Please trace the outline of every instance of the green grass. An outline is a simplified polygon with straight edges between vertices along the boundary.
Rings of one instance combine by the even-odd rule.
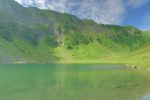
[[[17,39],[11,43],[1,38],[0,41],[0,63],[28,63],[26,62],[31,63],[46,63],[55,62],[56,59],[58,59],[54,57],[52,52],[53,52],[51,47],[48,46],[44,41],[40,43],[37,47],[32,46],[31,43],[21,40]]]
[[[144,66],[149,67],[149,63],[150,35],[150,31],[144,32],[132,26],[124,26],[110,25],[98,24],[91,20],[81,20],[75,16],[64,13],[61,13],[49,10],[43,10],[32,7],[26,8],[28,7],[23,7],[17,3],[12,0],[0,0],[0,59],[0,63],[15,63],[13,62],[19,63],[23,62],[30,63],[59,63],[57,62],[66,63],[119,63],[140,65]],[[9,5],[11,7],[6,7],[5,5]]]
[[[136,47],[134,49],[129,47],[131,46],[130,45],[119,42],[119,43],[113,40],[108,38],[105,36],[106,34],[98,36],[95,34],[91,34],[87,36],[93,37],[92,38],[93,40],[94,41],[87,44],[82,43],[82,40],[81,43],[81,44],[74,45],[74,47],[68,49],[65,44],[61,46],[54,49],[56,56],[58,56],[61,58],[60,61],[62,63],[120,63],[125,64],[132,65],[136,66],[149,67],[150,63],[149,58],[150,60],[150,45],[149,47],[150,41],[149,32],[143,32],[142,34],[145,38],[144,42],[140,45],[140,43],[138,42],[135,42]],[[98,37],[99,40],[100,38],[100,42],[98,41],[96,41]],[[128,41],[128,40],[129,39],[125,40]],[[88,38],[90,37],[85,37]],[[136,44],[139,43],[138,45]],[[138,41],[138,39],[136,40]],[[140,39],[139,41],[141,41]],[[79,42],[76,43],[79,43],[80,41]],[[130,39],[129,40],[130,42]]]
[[[125,57],[121,58],[122,61],[129,64],[137,65],[145,67],[150,67],[149,64],[150,66],[150,60],[149,62],[150,56],[150,51],[149,53],[150,47],[150,46],[145,46],[147,47],[144,47],[136,51],[129,54],[125,55]]]

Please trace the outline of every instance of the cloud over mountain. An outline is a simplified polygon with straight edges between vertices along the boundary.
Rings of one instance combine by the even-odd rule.
[[[135,0],[100,0],[14,0],[16,1],[23,5],[27,7],[28,6],[33,6],[37,7],[41,9],[49,9],[61,12],[65,12],[70,13],[79,17],[82,19],[91,19],[99,23],[110,24],[121,24],[123,20],[124,16],[124,15],[126,12],[127,7],[139,7],[148,2],[150,1],[148,0],[136,0],[136,3]]]

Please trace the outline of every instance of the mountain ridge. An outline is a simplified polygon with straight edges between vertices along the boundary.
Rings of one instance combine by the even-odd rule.
[[[33,7],[23,7],[18,3],[12,0],[0,0],[0,43],[1,41],[0,48],[0,63],[13,63],[17,62],[32,63],[44,63],[67,62],[79,62],[79,60],[88,62],[92,61],[99,62],[111,62],[110,60],[117,63],[125,63],[123,58],[129,55],[133,52],[135,52],[141,48],[147,43],[149,43],[149,36],[138,29],[132,26],[126,26],[110,25],[98,24],[91,20],[86,19],[82,20],[73,15],[65,13],[60,13],[55,11],[49,10],[44,10]],[[123,60],[119,61],[121,57]]]

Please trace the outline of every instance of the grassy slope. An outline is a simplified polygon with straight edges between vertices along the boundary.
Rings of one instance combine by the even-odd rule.
[[[150,42],[149,41],[142,46],[142,47],[137,50],[133,52],[131,52],[128,54],[124,56],[120,59],[120,62],[128,63],[129,64],[142,66],[146,67],[150,67],[150,44],[149,46]],[[146,37],[150,36],[150,32],[148,31],[143,33],[146,35],[148,36]]]
[[[149,67],[150,63],[149,58],[150,60],[150,46],[146,46],[138,50],[133,52],[127,51],[122,48],[122,51],[116,52],[107,49],[100,46],[96,43],[92,43],[88,45],[79,46],[81,47],[77,50],[67,50],[63,47],[56,48],[55,51],[57,56],[63,58],[59,61],[62,63],[120,63],[132,65],[136,65],[145,67]]]
[[[45,42],[41,42],[36,48],[31,45],[30,43],[20,40],[17,39],[11,43],[1,38],[0,39],[0,63],[27,63],[25,62],[32,63],[46,63],[55,62],[57,58],[52,55],[53,53],[51,52],[53,52],[52,48],[48,46]]]
[[[52,62],[56,60],[53,59],[51,54],[55,54],[56,57],[61,58],[59,62],[57,59],[58,62],[65,63],[122,63],[134,65],[139,65],[148,67],[150,63],[149,61],[150,57],[150,48],[149,43],[146,44],[142,47],[134,51],[130,51],[130,50],[128,47],[120,45],[108,39],[109,40],[105,40],[108,44],[112,46],[112,44],[114,48],[110,48],[102,44],[100,44],[97,42],[92,42],[88,44],[82,44],[77,48],[72,49],[68,50],[64,45],[62,45],[58,47],[53,49],[48,46],[44,41],[40,43],[40,44],[38,47],[34,48],[31,44],[21,40],[15,39],[16,40],[12,43],[9,42],[1,38],[0,39],[0,44],[1,50],[0,55],[1,63],[20,62],[32,62],[30,63],[36,62],[40,62],[49,63],[50,61]]]
[[[90,43],[87,45],[81,45],[77,48],[69,50],[67,49],[63,46],[59,47],[55,49],[56,56],[58,56],[62,58],[60,62],[63,63],[120,63],[132,65],[136,65],[140,66],[149,67],[150,63],[149,58],[150,60],[150,48],[149,44],[150,44],[149,40],[150,32],[143,32],[143,33],[148,40],[141,46],[132,51],[131,51],[129,47],[121,45],[109,39],[103,38],[105,41],[107,45],[99,44],[98,42],[94,42]],[[113,49],[112,47],[110,48],[109,46],[113,46]]]
[[[45,10],[41,10],[33,7],[25,8],[11,0],[0,0],[0,20],[0,37],[0,63],[23,62],[27,62],[34,63],[32,62],[49,63],[53,62],[74,63],[125,63],[141,65],[148,66],[149,64],[149,52],[150,48],[149,44],[150,42],[144,39],[149,35],[149,32],[142,33],[139,29],[131,26],[127,26],[123,27],[124,26],[108,25],[98,24],[93,21],[89,20],[80,20],[75,16],[64,13],[60,13],[52,11]],[[4,5],[10,5],[8,7]]]

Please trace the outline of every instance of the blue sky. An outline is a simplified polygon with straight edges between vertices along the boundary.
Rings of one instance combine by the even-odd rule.
[[[126,13],[124,14],[125,16],[121,24],[126,25],[132,25],[137,27],[143,30],[150,30],[150,2],[148,2],[144,4],[134,8],[135,7],[130,7],[126,9]]]
[[[143,30],[150,30],[150,0],[14,0],[26,7],[30,6],[34,6],[39,8],[42,9],[49,9],[61,12],[66,12],[77,16],[82,19],[91,19],[98,23],[108,24],[127,25],[132,25],[137,27]]]

